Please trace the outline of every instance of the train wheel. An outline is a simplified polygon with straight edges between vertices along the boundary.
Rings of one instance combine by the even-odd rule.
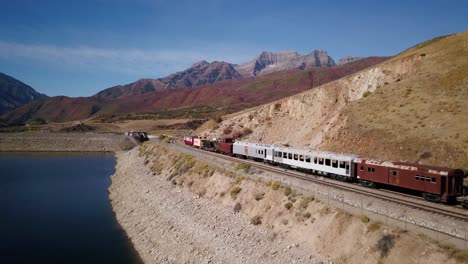
[[[422,195],[424,199],[428,201],[437,203],[441,202],[441,198],[440,196],[435,194],[423,193]]]

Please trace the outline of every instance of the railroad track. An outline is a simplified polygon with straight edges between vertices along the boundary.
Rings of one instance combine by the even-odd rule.
[[[322,175],[307,174],[283,168],[280,168],[251,160],[238,158],[190,147],[177,143],[180,146],[184,148],[189,149],[215,157],[235,162],[241,162],[249,164],[254,167],[259,168],[263,170],[277,173],[303,180],[327,187],[363,195],[388,202],[431,213],[440,215],[461,221],[468,222],[468,212],[459,212],[453,209],[455,208],[442,208],[446,205],[436,204],[432,204],[422,199],[408,195],[397,194],[402,197],[397,197],[396,193],[362,187],[356,184],[345,183],[338,181],[337,182],[319,179]]]

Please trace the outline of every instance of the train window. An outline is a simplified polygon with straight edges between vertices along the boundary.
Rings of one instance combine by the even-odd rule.
[[[432,183],[436,183],[436,178],[432,177],[431,180]]]
[[[299,155],[299,160],[303,162],[304,160],[304,156],[303,155]]]
[[[336,160],[332,160],[332,167],[334,168],[338,168],[338,161]]]
[[[424,179],[428,182],[430,182],[432,180],[428,177],[427,177]]]
[[[375,168],[372,168],[372,172],[375,172]]]
[[[420,177],[419,176],[415,176],[415,179],[419,181],[420,179]]]
[[[283,152],[283,158],[287,159],[285,158],[287,158],[287,153],[285,152]]]
[[[298,154],[294,154],[294,160],[298,160]]]
[[[278,157],[282,157],[282,152],[278,152]]]
[[[292,159],[292,153],[288,153],[288,158],[291,159]]]
[[[375,172],[375,168],[368,167],[368,169],[367,167],[368,172]]]
[[[362,166],[360,166],[360,171],[363,171],[364,169],[364,167]]]
[[[319,162],[318,160],[319,165],[323,165],[324,163],[324,162],[323,158],[319,158]]]
[[[345,162],[344,161],[340,161],[339,163],[339,167],[341,168],[345,168]]]
[[[397,176],[398,175],[398,171],[392,170],[392,176]]]
[[[330,166],[331,164],[331,160],[329,159],[325,159],[325,164],[326,166]]]
[[[306,156],[305,159],[305,160],[307,163],[311,163],[311,157],[310,156]]]
[[[314,157],[314,164],[317,164],[317,157]]]

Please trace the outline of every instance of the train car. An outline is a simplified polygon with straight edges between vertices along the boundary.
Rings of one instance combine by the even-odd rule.
[[[195,137],[191,136],[184,136],[184,143],[187,145],[193,146],[194,140]]]
[[[420,192],[425,199],[434,202],[456,203],[457,196],[461,196],[463,192],[463,171],[461,170],[410,163],[385,161],[367,160],[359,158],[355,160],[357,176],[358,181],[363,185],[372,187],[376,184],[388,185],[415,191]]]
[[[249,142],[237,141],[233,145],[233,155],[243,158],[250,158],[267,162],[272,163],[274,162],[273,157],[273,145],[253,143]]]
[[[212,152],[216,151],[215,141],[204,139],[202,140],[201,141],[201,149],[208,151],[214,151]]]
[[[133,140],[138,144],[142,143],[146,141],[149,141],[149,136],[148,138],[147,132],[135,131],[129,131],[131,132],[126,132],[125,135]]]
[[[274,164],[286,165],[290,167],[307,171],[313,173],[327,176],[341,180],[350,181],[354,180],[355,171],[354,171],[353,160],[357,158],[357,155],[335,153],[323,151],[316,151],[312,150],[278,146],[274,148]]]
[[[215,142],[215,146],[216,152],[232,156],[233,152],[233,139],[231,138],[223,138],[225,139],[220,139]]]
[[[201,148],[201,144],[202,140],[201,138],[194,138],[193,141],[193,147],[200,148]]]

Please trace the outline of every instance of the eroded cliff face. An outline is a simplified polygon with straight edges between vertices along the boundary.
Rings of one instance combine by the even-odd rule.
[[[402,80],[412,72],[422,57],[418,56],[413,56],[404,60],[399,60],[377,66],[339,80],[300,94],[252,109],[243,113],[231,115],[226,121],[221,123],[219,129],[210,133],[210,136],[219,136],[226,127],[241,130],[244,126],[252,129],[253,133],[248,136],[248,140],[285,144],[316,147],[320,145],[329,130],[339,122],[342,110],[349,102],[361,99],[367,93],[372,93],[379,87]],[[202,132],[208,134],[208,131]]]
[[[468,107],[465,102],[468,98],[468,83],[466,75],[456,74],[468,68],[468,62],[462,58],[468,56],[468,50],[462,45],[468,37],[467,32],[427,42],[406,51],[390,60],[352,75],[291,97],[235,114],[226,117],[217,130],[211,131],[196,131],[203,135],[220,137],[228,126],[234,131],[247,127],[253,130],[244,140],[295,146],[354,153],[366,157],[385,159],[415,161],[437,165],[463,167],[468,167],[467,157],[468,133]],[[457,72],[446,71],[447,64]]]

